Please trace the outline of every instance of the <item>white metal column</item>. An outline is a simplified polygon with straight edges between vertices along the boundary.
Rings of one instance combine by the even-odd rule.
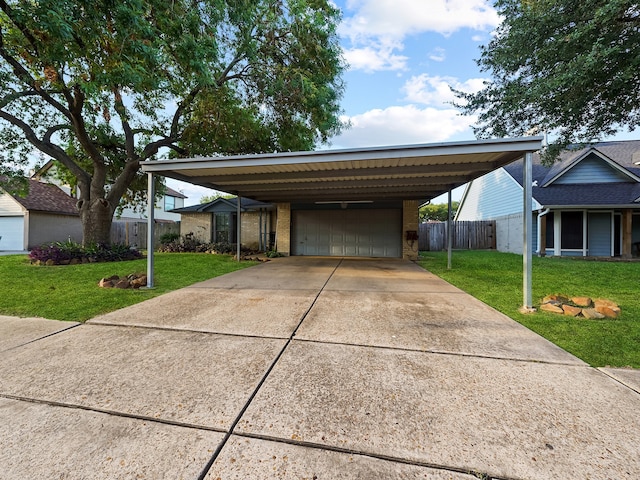
[[[448,204],[447,227],[447,268],[449,271],[452,267],[452,239],[453,235],[452,228],[452,191],[453,190],[449,189],[448,194]]]
[[[237,261],[240,262],[241,260],[241,198],[238,194],[237,199],[237,215],[236,219],[237,225],[236,224],[237,230]]]
[[[147,238],[147,288],[153,288],[154,284],[154,216],[155,202],[154,179],[153,173],[148,172],[148,189],[147,193],[148,197],[147,206],[148,225]]]
[[[521,311],[526,312],[530,312],[534,311],[532,303],[532,152],[526,152],[523,167],[523,262],[523,304]]]

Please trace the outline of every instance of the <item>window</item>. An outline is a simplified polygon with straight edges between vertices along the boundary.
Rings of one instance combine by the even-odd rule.
[[[583,212],[579,211],[576,212],[566,211],[561,213],[561,249],[583,249]]]
[[[548,249],[554,249],[554,213],[550,212],[545,216],[546,218],[546,225],[546,232],[545,247]]]
[[[171,196],[165,196],[164,199],[164,210],[167,211],[173,210],[175,207],[175,197]]]
[[[230,237],[229,235],[230,231],[230,213],[215,213],[215,242],[230,242]]]

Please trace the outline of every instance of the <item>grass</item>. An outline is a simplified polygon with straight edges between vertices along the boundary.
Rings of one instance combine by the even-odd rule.
[[[540,300],[547,294],[560,293],[572,296],[589,296],[593,298],[607,298],[621,305],[622,315],[616,320],[587,320],[538,311],[533,314],[521,314],[518,310],[522,305],[522,257],[518,255],[488,251],[455,251],[452,257],[452,270],[447,270],[447,252],[423,252],[420,263],[423,267],[510,317],[593,366],[633,367],[640,368],[640,263],[611,262],[561,258],[533,258],[532,268],[533,274],[532,285],[534,306],[539,306]]]
[[[231,256],[223,255],[181,253],[155,254],[154,289],[130,290],[104,289],[97,286],[101,278],[113,275],[125,276],[135,272],[146,272],[146,259],[132,261],[45,267],[31,265],[26,255],[0,256],[0,275],[2,290],[0,297],[0,314],[26,317],[35,316],[52,319],[81,322],[98,315],[140,302],[179,288],[256,264],[252,262],[236,262]]]

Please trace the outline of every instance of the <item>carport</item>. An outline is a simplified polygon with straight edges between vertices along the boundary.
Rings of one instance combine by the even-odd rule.
[[[248,198],[277,205],[278,210],[276,239],[279,250],[287,254],[397,256],[414,260],[417,253],[413,250],[418,221],[418,206],[444,193],[449,193],[450,204],[452,189],[523,157],[524,161],[523,309],[531,308],[531,154],[541,148],[542,137],[517,138],[351,149],[178,159],[143,162],[142,168],[149,176],[149,223],[153,224],[153,175],[160,175],[232,194],[238,195],[238,215],[241,208],[241,198]],[[153,286],[153,251],[148,252],[148,287]],[[153,228],[149,228],[149,245],[153,245]],[[238,221],[238,250],[240,249],[241,227]],[[449,261],[452,255],[449,241]]]

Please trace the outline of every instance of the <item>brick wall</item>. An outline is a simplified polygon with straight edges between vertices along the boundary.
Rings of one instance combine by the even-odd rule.
[[[285,255],[290,255],[291,237],[291,233],[290,229],[291,225],[291,208],[290,203],[279,203],[277,206],[276,237],[277,246],[276,247],[277,251]]]
[[[181,236],[191,233],[201,241],[207,243],[211,242],[212,228],[212,221],[213,215],[210,213],[183,213],[181,216],[180,231]]]
[[[403,255],[403,259],[414,260],[418,260],[418,240],[411,242],[406,240],[406,231],[418,231],[419,219],[419,206],[417,200],[403,200],[403,220],[402,235]]]

